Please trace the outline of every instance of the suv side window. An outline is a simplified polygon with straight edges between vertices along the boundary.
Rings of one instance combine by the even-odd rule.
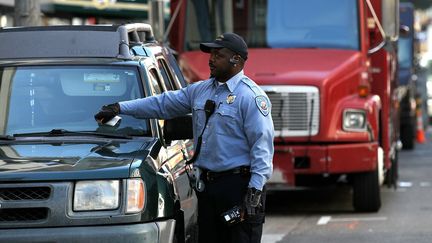
[[[163,91],[163,87],[160,80],[156,69],[152,68],[150,69],[149,70],[149,77],[151,84],[151,86],[155,94],[161,94]]]
[[[153,91],[154,92],[153,95],[158,95],[165,91],[164,85],[163,84],[160,79],[160,77],[157,70],[153,67],[152,66],[149,70],[148,68],[149,77]],[[157,132],[159,134],[160,138],[164,138],[163,134],[164,120],[157,120],[157,121],[159,128]]]
[[[158,59],[158,61],[160,72],[163,77],[165,86],[167,90],[175,90],[174,79],[171,73],[168,68],[166,61],[163,59]]]
[[[186,87],[188,84],[185,79],[183,75],[177,62],[177,61],[172,53],[169,48],[165,48],[166,53],[166,57],[168,62],[174,73],[178,81],[181,85],[181,87]]]

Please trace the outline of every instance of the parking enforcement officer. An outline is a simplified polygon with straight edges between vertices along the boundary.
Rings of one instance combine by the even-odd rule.
[[[202,169],[201,178],[205,184],[203,190],[197,190],[198,202],[199,241],[203,243],[219,242],[230,242],[234,243],[249,242],[260,242],[264,220],[265,194],[265,184],[272,172],[273,142],[274,135],[271,114],[271,104],[266,94],[250,79],[243,72],[243,68],[248,56],[247,45],[241,37],[233,33],[225,33],[210,43],[201,43],[200,47],[203,52],[210,53],[209,64],[211,77],[206,80],[194,83],[180,90],[166,92],[160,95],[103,106],[94,118],[99,122],[104,123],[118,114],[130,115],[142,118],[149,118],[168,119],[193,112],[195,146],[200,147],[198,156],[193,165]],[[235,210],[236,206],[241,207],[241,219],[232,221],[234,214],[225,213]],[[209,106],[212,111],[209,115]]]

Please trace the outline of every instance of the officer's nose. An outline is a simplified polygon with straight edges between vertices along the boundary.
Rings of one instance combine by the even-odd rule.
[[[214,62],[214,58],[216,57],[212,54],[210,54],[209,60],[209,64],[215,63]]]
[[[214,58],[210,57],[209,60],[208,64],[210,65],[208,66],[214,66]]]

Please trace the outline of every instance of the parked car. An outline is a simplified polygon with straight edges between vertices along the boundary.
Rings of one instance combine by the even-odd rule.
[[[189,185],[188,173],[192,168],[185,163],[193,152],[192,140],[176,140],[178,133],[186,130],[191,131],[191,118],[187,117],[166,121],[125,116],[114,126],[100,125],[93,118],[102,105],[139,98],[181,88],[186,84],[170,51],[154,41],[151,26],[146,24],[128,24],[112,26],[60,26],[5,28],[0,30],[0,153],[0,242],[195,242],[197,238],[197,202],[194,192]]]

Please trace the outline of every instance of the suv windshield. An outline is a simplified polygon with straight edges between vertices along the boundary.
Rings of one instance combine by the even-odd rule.
[[[115,128],[98,125],[94,119],[94,115],[102,105],[114,103],[119,101],[139,98],[143,97],[136,68],[121,66],[43,66],[33,67],[28,66],[24,67],[6,67],[0,68],[0,102],[3,106],[0,110],[0,134],[18,134],[23,133],[46,132],[55,129],[62,129],[70,131],[90,131],[110,133],[119,133],[131,135],[150,135],[150,126],[148,120],[141,120],[128,116],[123,116],[119,126]]]
[[[249,47],[282,48],[331,48],[360,50],[359,39],[358,9],[356,0],[253,0],[236,1],[232,0],[222,1],[199,1],[189,0],[188,8],[186,40],[186,49],[191,50],[199,50],[199,42],[211,42],[218,35],[225,32],[236,32],[245,38]]]

